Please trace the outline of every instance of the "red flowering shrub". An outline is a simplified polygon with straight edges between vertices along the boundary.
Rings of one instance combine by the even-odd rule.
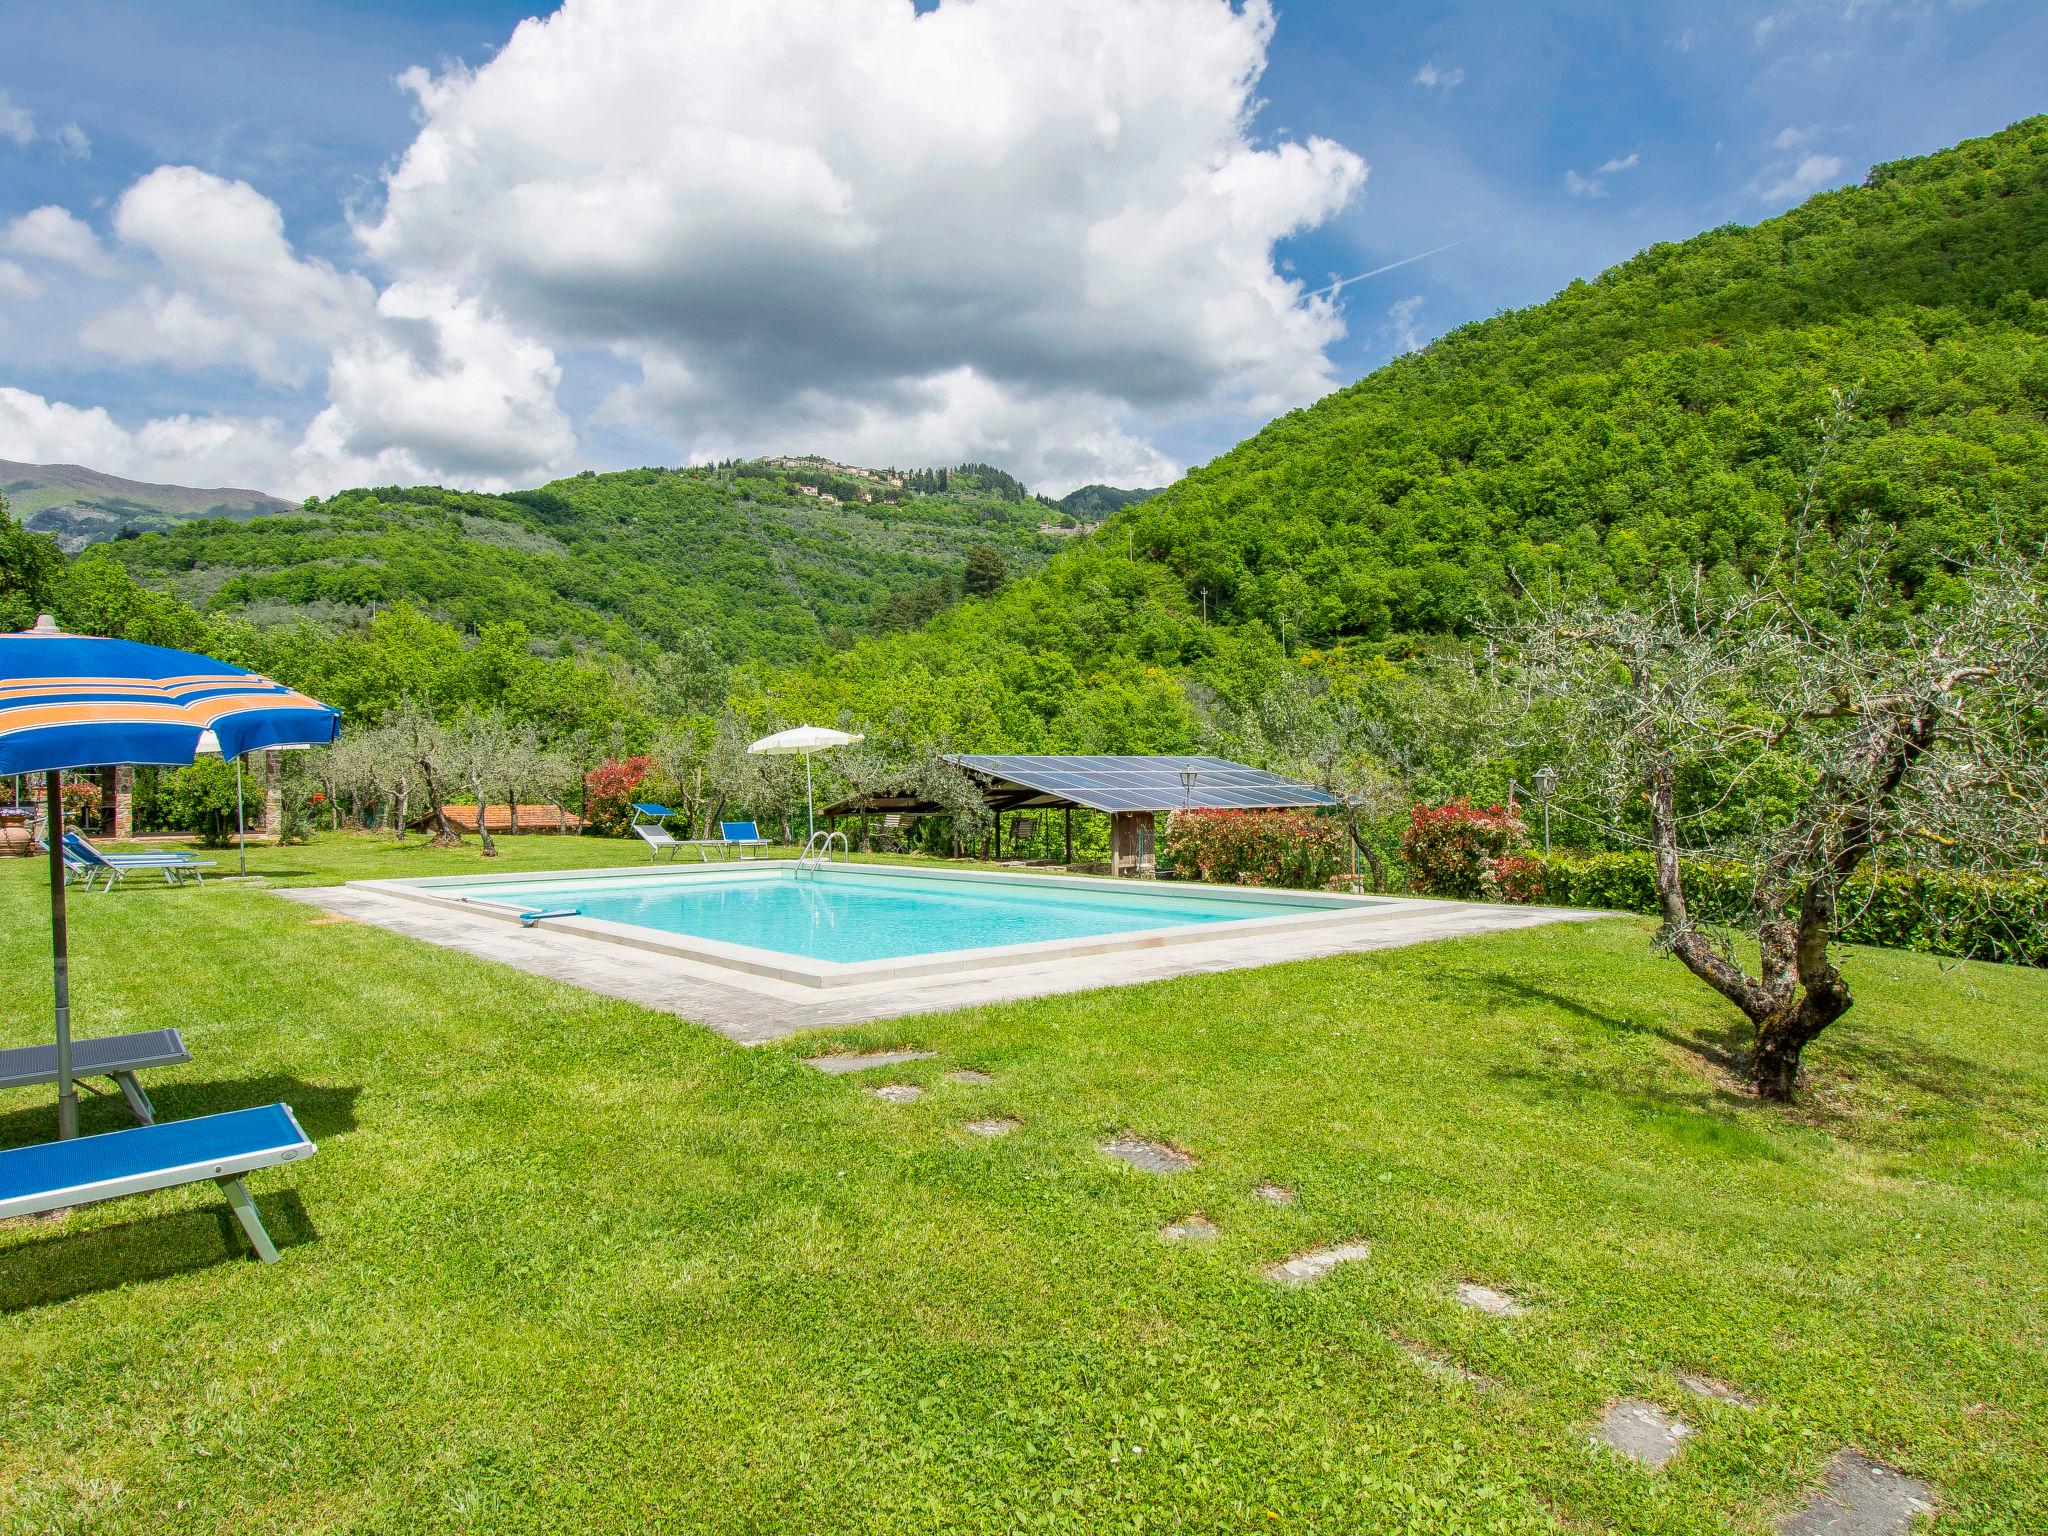
[[[1546,866],[1536,855],[1526,852],[1516,852],[1493,860],[1488,872],[1494,900],[1525,904],[1542,902],[1546,896]]]
[[[1402,840],[1402,853],[1414,885],[1432,895],[1465,899],[1495,899],[1501,890],[1499,864],[1520,850],[1527,830],[1516,811],[1502,806],[1478,807],[1461,798],[1440,806],[1415,805]]]
[[[653,757],[646,755],[636,755],[623,760],[608,760],[585,776],[587,826],[604,835],[623,836],[633,816],[632,802],[640,796],[640,788],[653,769]]]
[[[1165,851],[1179,876],[1217,883],[1274,886],[1297,889],[1321,889],[1348,869],[1347,837],[1339,819],[1299,811],[1201,810],[1172,813],[1167,823]]]

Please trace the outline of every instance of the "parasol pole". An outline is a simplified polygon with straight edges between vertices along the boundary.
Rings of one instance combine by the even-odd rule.
[[[238,755],[235,760],[237,819],[238,867],[240,875],[247,876],[246,857],[246,838],[244,817],[242,756]]]
[[[811,773],[811,754],[805,753],[807,809],[807,848],[810,837],[815,836],[815,829]]]
[[[59,1139],[72,1139],[78,1135],[78,1104],[73,1074],[68,963],[68,935],[63,844],[62,777],[60,769],[46,771],[46,842],[48,847],[52,918],[53,980],[57,1067]]]

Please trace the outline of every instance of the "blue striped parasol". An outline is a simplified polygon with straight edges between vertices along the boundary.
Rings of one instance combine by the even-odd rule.
[[[49,847],[60,1138],[77,1134],[77,1102],[71,1067],[70,1012],[62,830],[61,770],[117,764],[184,766],[194,762],[204,732],[211,731],[224,756],[268,748],[333,742],[338,732],[339,712],[266,678],[207,656],[137,642],[63,634],[46,614],[30,632],[0,636],[0,776],[37,772],[46,774],[47,843]]]

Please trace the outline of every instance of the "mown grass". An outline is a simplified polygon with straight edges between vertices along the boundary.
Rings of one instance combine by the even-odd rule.
[[[1815,1091],[1790,1114],[1728,1088],[1729,1016],[1622,919],[927,1016],[745,1051],[675,1019],[321,915],[256,888],[136,888],[73,905],[80,1033],[175,1023],[196,1059],[152,1083],[161,1112],[176,1117],[285,1098],[322,1147],[316,1159],[254,1180],[283,1262],[244,1261],[211,1186],[0,1227],[0,1531],[1761,1531],[1805,1494],[1836,1447],[1853,1443],[1935,1484],[1944,1532],[2048,1529],[2048,977],[1865,950],[1847,960],[1864,1002],[1814,1051]],[[44,1038],[46,931],[34,865],[0,868],[0,949],[10,981],[0,1045]],[[1604,1402],[1649,1395],[1698,1426],[1678,1460],[1654,1476],[1587,1442]],[[279,880],[474,866],[474,851],[390,856],[347,839],[256,855]],[[1364,1237],[1373,1256],[1296,1292],[1260,1280],[1261,1266],[1324,1242]],[[925,1046],[939,1057],[864,1078],[823,1077],[798,1059],[824,1046]],[[1098,1142],[1128,1129],[1196,1154],[1194,1171],[1151,1177],[1102,1158]],[[0,1146],[51,1134],[47,1093],[0,1102]],[[1466,1277],[1514,1292],[1535,1310],[1503,1322],[1448,1300]],[[1757,1395],[1755,1412],[1691,1399],[1670,1372],[1701,1369]],[[1434,1348],[1498,1382],[1485,1391],[1420,1371],[1392,1340]],[[562,867],[606,845],[528,838],[500,866]],[[1219,1225],[1213,1244],[1163,1244],[1158,1226],[1196,1210]],[[1010,1138],[981,1142],[958,1123],[998,1113],[1023,1122]],[[920,1082],[927,1097],[899,1108],[862,1091],[879,1081]],[[1298,1191],[1291,1208],[1254,1198],[1261,1179]],[[87,1131],[121,1126],[116,1105],[92,1101]],[[987,1087],[946,1081],[965,1065],[995,1074]]]

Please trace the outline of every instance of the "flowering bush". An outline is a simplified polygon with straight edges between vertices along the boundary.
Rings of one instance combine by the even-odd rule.
[[[1301,811],[1200,810],[1173,813],[1168,820],[1165,851],[1177,873],[1214,882],[1317,890],[1342,876],[1348,868],[1346,833],[1340,820]]]
[[[61,790],[62,807],[67,817],[75,818],[86,812],[97,812],[102,802],[102,792],[97,784],[80,780],[70,780],[63,783]]]
[[[586,775],[586,824],[601,835],[622,836],[632,819],[632,802],[641,797],[641,787],[653,771],[654,759],[648,755],[637,755],[621,760],[608,760]]]
[[[1502,870],[1525,840],[1526,828],[1514,809],[1500,806],[1478,807],[1461,798],[1440,806],[1415,805],[1402,840],[1402,855],[1415,886],[1432,895],[1465,899],[1495,899],[1505,894],[1509,883],[1524,879],[1520,867]]]
[[[1488,868],[1486,881],[1493,899],[1515,903],[1536,903],[1544,900],[1546,893],[1546,865],[1533,853],[1517,852],[1494,859]]]

